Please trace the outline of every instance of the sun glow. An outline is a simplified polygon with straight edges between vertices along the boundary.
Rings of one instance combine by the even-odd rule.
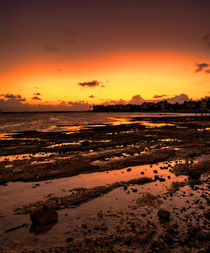
[[[10,92],[21,91],[21,94],[33,103],[39,102],[31,100],[32,95],[37,87],[42,95],[42,101],[49,101],[53,103],[60,101],[93,101],[97,103],[104,99],[109,99],[116,100],[120,98],[127,100],[134,95],[139,94],[146,99],[151,99],[156,93],[172,95],[186,92],[191,98],[197,98],[204,95],[208,85],[207,74],[194,74],[194,64],[196,61],[196,56],[192,55],[187,55],[169,52],[120,52],[114,53],[97,55],[90,57],[73,59],[64,61],[35,59],[32,64],[23,65],[7,71],[0,78],[1,83],[6,84],[1,88],[2,92],[8,92],[8,86]],[[84,81],[91,81],[97,80],[103,83],[103,87],[80,87],[78,83]],[[204,83],[200,87],[199,83]],[[92,98],[88,97],[93,94]]]

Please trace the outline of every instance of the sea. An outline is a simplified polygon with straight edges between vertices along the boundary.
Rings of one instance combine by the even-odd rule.
[[[75,131],[83,129],[90,127],[98,126],[110,124],[111,125],[129,124],[135,122],[135,119],[143,117],[164,117],[193,116],[194,114],[190,113],[186,114],[180,113],[151,113],[129,112],[26,112],[21,113],[0,113],[0,134],[12,133],[26,131],[35,131],[52,132]]]

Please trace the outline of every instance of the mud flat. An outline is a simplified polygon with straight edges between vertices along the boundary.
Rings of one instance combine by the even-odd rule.
[[[0,141],[0,220],[1,224],[0,237],[0,252],[201,252],[209,252],[209,182],[210,160],[210,119],[205,117],[178,117],[152,118],[146,117],[136,119],[128,124],[91,126],[76,132],[48,132],[28,131],[8,134],[3,136]],[[40,223],[31,218],[37,211],[42,219]],[[52,221],[45,218],[53,216]]]

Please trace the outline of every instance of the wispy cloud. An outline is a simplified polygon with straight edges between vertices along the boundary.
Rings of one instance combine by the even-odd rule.
[[[81,111],[85,111],[89,109],[90,109],[90,105],[87,103],[83,101],[73,102],[70,101],[67,103],[64,101],[58,104],[40,103],[37,104],[23,103],[26,100],[22,98],[21,95],[7,99],[6,99],[4,95],[0,95],[0,96],[5,98],[1,99],[0,100],[0,107],[3,112],[14,112],[33,111]],[[40,100],[40,98],[37,99]]]
[[[102,87],[102,88],[106,86],[102,85],[101,84],[103,83],[96,80],[92,80],[94,81],[82,82],[78,83],[79,86],[84,87],[89,87],[90,88],[95,87],[99,86],[97,87]]]
[[[206,44],[209,49],[210,47],[210,33],[206,34],[206,35],[202,37],[202,41]]]
[[[156,99],[162,98],[168,96],[166,95],[154,95],[153,98]]]
[[[197,68],[196,68],[195,72],[200,72],[204,70],[205,68],[209,67],[209,64],[207,63],[202,62],[204,63],[198,63],[196,64]]]
[[[47,47],[46,45],[44,49],[49,52],[55,52],[59,50],[59,47],[55,45],[52,46],[51,44],[51,46],[47,45]]]
[[[10,93],[6,93],[8,94],[0,94],[0,96],[5,98],[8,99],[13,99],[21,101],[26,101],[26,100],[24,97],[23,99],[21,95],[17,95]]]
[[[43,99],[39,98],[41,97],[36,96],[32,97],[32,100],[39,100],[39,101]]]

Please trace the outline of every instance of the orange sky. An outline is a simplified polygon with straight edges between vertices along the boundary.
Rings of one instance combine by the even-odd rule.
[[[167,94],[169,97],[181,93],[186,93],[192,98],[197,99],[206,95],[209,90],[209,76],[205,73],[195,73],[195,68],[196,56],[190,55],[185,55],[172,52],[133,52],[127,53],[123,52],[119,53],[107,55],[100,55],[81,60],[65,61],[59,63],[50,61],[37,60],[27,65],[17,66],[1,75],[0,82],[5,84],[1,89],[1,93],[7,93],[9,88],[9,92],[14,94],[19,93],[29,101],[34,103],[31,99],[33,93],[40,92],[44,101],[49,101],[56,103],[61,100],[68,101],[74,101],[83,100],[96,103],[100,103],[104,99],[109,99],[116,100],[120,98],[128,100],[134,95],[139,94],[146,99],[151,99],[156,94]],[[91,81],[96,79],[103,83],[104,87],[91,87],[83,88],[77,84],[82,81]],[[93,95],[94,99],[88,96]]]
[[[76,3],[64,0],[60,1],[56,0],[30,1],[20,0],[19,2],[11,0],[10,4],[3,0],[1,4],[0,12],[2,21],[0,27],[0,32],[4,35],[0,41],[1,48],[0,71],[0,99],[5,99],[6,94],[20,95],[27,100],[21,102],[32,104],[43,103],[58,104],[62,102],[75,102],[82,101],[92,104],[103,103],[110,100],[117,101],[121,99],[128,101],[134,96],[138,94],[146,100],[152,100],[154,95],[168,95],[164,98],[172,97],[183,93],[195,100],[209,95],[210,34],[209,28],[210,20],[207,9],[210,5],[206,0],[197,1],[179,0],[175,1],[157,0],[141,1],[109,1],[104,0],[100,2],[94,0],[86,1],[80,0]],[[80,82],[88,83],[94,80],[101,84],[81,87]],[[3,29],[2,23],[8,23],[7,30]],[[37,98],[33,99],[36,93],[40,93]],[[201,64],[201,69],[195,64]]]

